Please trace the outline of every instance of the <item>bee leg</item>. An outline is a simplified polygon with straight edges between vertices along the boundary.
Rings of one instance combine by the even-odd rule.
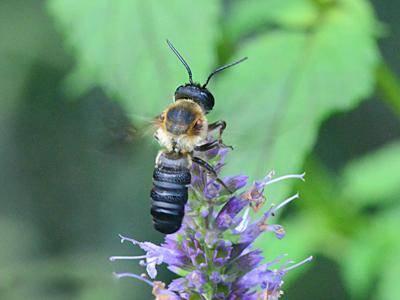
[[[209,163],[198,157],[192,157],[192,161],[197,164],[201,167],[207,170],[216,180],[219,184],[220,184],[231,194],[234,192],[229,189],[229,188],[218,176],[218,175],[214,169]]]
[[[214,141],[197,146],[194,149],[195,151],[204,152],[215,148],[219,146],[220,145],[220,141],[218,140],[214,140]]]
[[[220,132],[221,136],[226,127],[226,122],[223,120],[219,120],[215,122],[209,124],[208,127],[209,131],[216,130],[214,129],[220,128]]]
[[[233,150],[233,148],[232,146],[228,146],[223,143],[222,139],[222,135],[226,127],[226,122],[222,120],[218,120],[218,121],[212,123],[208,125],[208,131],[210,132],[215,130],[219,128],[219,133],[218,138],[219,144],[225,147],[230,148]]]

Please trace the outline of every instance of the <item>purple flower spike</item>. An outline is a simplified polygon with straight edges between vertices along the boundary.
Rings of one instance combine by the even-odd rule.
[[[226,177],[223,179],[224,183],[228,186],[231,191],[236,191],[242,188],[247,184],[248,176],[242,175],[239,175],[235,176],[230,176]]]
[[[264,195],[264,188],[268,181],[270,181],[274,173],[275,172],[270,172],[269,174],[260,181],[258,181],[254,182],[250,189],[242,194],[241,197],[249,201],[250,205],[254,210],[254,211],[258,211],[264,203],[266,199]]]
[[[186,278],[177,278],[179,279],[174,279],[169,285],[168,289],[172,291],[178,292],[184,292],[187,287],[187,282]]]
[[[155,282],[153,288],[153,294],[156,298],[154,299],[159,300],[180,300],[183,298],[180,298],[177,294],[166,289],[165,288],[165,284],[161,282]]]
[[[206,185],[204,189],[203,194],[206,197],[204,198],[211,199],[215,198],[218,196],[221,189],[221,186],[217,183],[214,181],[209,181]]]
[[[224,230],[228,228],[233,224],[233,220],[242,210],[244,208],[248,205],[248,201],[245,199],[239,197],[233,196],[228,201],[222,208],[218,214],[215,221],[216,225],[220,230]]]
[[[202,291],[204,285],[207,281],[206,280],[206,276],[202,272],[195,270],[187,275],[186,277],[190,288],[195,289],[199,291]]]
[[[109,260],[138,260],[140,265],[146,269],[148,275],[138,275],[130,273],[122,273],[114,274],[119,278],[129,277],[142,281],[151,286],[156,300],[187,300],[191,299],[234,300],[277,300],[282,294],[283,279],[288,272],[312,260],[311,256],[298,263],[282,262],[283,255],[265,264],[262,251],[253,247],[254,241],[262,234],[273,234],[279,239],[285,238],[285,228],[271,221],[275,215],[287,205],[300,197],[296,194],[284,200],[277,205],[272,205],[254,220],[250,216],[252,212],[261,210],[267,199],[265,195],[268,186],[285,180],[294,179],[304,180],[304,174],[287,175],[275,178],[273,171],[262,179],[251,184],[245,191],[237,192],[246,186],[248,178],[242,175],[226,177],[222,180],[233,193],[229,195],[216,179],[194,164],[192,168],[191,197],[185,208],[185,217],[181,228],[177,233],[165,236],[165,241],[161,246],[148,242],[140,242],[120,235],[121,243],[126,241],[144,250],[144,254],[132,256],[112,256]],[[218,173],[224,165],[225,158],[229,151],[227,148],[217,148],[204,153],[195,153],[214,165]],[[152,281],[157,275],[156,267],[161,264],[166,264],[168,269],[179,276],[168,285],[158,281]]]
[[[274,224],[270,225],[267,225],[267,229],[266,230],[274,232],[276,237],[279,239],[281,239],[285,236],[285,232],[284,228],[280,225]]]
[[[214,271],[210,276],[210,280],[215,284],[217,284],[221,282],[222,281],[222,277],[220,273],[216,271]]]

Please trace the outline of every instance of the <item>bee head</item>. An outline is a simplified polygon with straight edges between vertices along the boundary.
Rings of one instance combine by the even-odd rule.
[[[199,104],[202,109],[206,113],[210,112],[213,108],[215,102],[214,97],[211,93],[206,87],[202,87],[201,85],[193,83],[187,83],[189,84],[182,85],[177,88],[175,92],[175,101],[182,99],[190,99]]]
[[[180,54],[175,48],[169,40],[167,40],[167,43],[171,49],[185,67],[189,76],[189,83],[180,86],[176,89],[175,94],[175,101],[182,99],[190,99],[199,104],[205,113],[207,113],[211,111],[214,105],[215,101],[214,97],[211,93],[206,87],[210,80],[215,74],[219,72],[242,62],[247,59],[247,56],[235,62],[223,66],[218,68],[209,75],[205,83],[202,85],[193,82],[192,77],[192,73],[190,67]]]

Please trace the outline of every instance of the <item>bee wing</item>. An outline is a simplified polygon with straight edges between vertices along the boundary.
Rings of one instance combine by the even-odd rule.
[[[160,125],[161,123],[160,116],[156,116],[156,117],[149,119],[148,117],[146,120],[142,120],[141,124],[139,126],[140,129],[139,130],[141,134],[141,137],[146,137],[151,135],[152,136]]]
[[[110,153],[124,151],[134,145],[136,141],[153,135],[159,123],[160,118],[158,116],[154,118],[148,118],[141,116],[137,116],[127,115],[119,105],[108,105],[106,110],[103,111],[103,122],[105,130],[103,148],[106,152]],[[136,119],[135,124],[132,123],[131,119]]]

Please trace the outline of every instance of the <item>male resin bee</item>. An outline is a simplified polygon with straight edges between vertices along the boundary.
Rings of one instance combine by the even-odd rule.
[[[155,229],[165,234],[174,233],[180,229],[184,214],[184,208],[188,198],[188,186],[191,181],[190,167],[193,162],[208,171],[225,189],[229,190],[222,180],[218,178],[217,174],[211,165],[199,157],[195,156],[195,152],[207,151],[216,147],[224,146],[222,142],[222,134],[226,126],[226,122],[221,120],[213,123],[208,123],[206,116],[212,109],[214,105],[214,96],[206,87],[212,77],[218,72],[244,61],[247,57],[241,59],[233,63],[218,68],[210,74],[203,85],[193,82],[191,69],[184,59],[171,43],[167,40],[168,45],[185,67],[189,76],[189,83],[179,86],[176,90],[174,96],[174,103],[168,106],[155,120],[156,130],[154,137],[164,149],[160,151],[156,158],[151,195],[152,203],[151,212]],[[211,132],[219,129],[217,139],[210,141],[207,138]]]

